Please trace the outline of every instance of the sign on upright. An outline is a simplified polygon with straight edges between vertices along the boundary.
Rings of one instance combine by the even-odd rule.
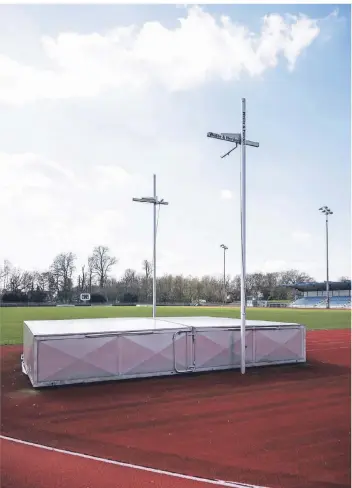
[[[206,137],[213,138],[220,140],[223,140],[228,142],[232,142],[237,144],[241,144],[241,138],[242,140],[241,134],[233,133],[220,133],[208,132]],[[246,145],[254,147],[259,147],[259,143],[258,142],[254,142],[246,139],[245,144]]]
[[[208,132],[207,137],[234,143],[236,145],[220,158],[228,156],[232,152],[241,144],[241,206],[240,204],[241,212],[241,372],[245,373],[246,362],[245,358],[246,348],[245,340],[246,326],[246,291],[245,287],[246,277],[246,146],[259,147],[259,143],[251,141],[246,139],[246,100],[242,97],[241,126],[241,134],[231,133],[220,133]]]
[[[207,137],[213,138],[230,142],[236,143],[240,143],[240,134],[221,133],[221,134],[211,132],[207,132]]]

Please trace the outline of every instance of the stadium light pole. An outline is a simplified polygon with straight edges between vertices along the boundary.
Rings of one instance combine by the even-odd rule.
[[[131,199],[135,202],[153,204],[153,300],[153,318],[157,317],[156,316],[156,244],[157,228],[156,207],[162,205],[168,205],[168,202],[166,202],[162,199],[158,200],[156,192],[156,176],[154,173],[153,178],[153,197],[149,197],[135,198]]]
[[[221,134],[210,132],[207,133],[207,137],[213,138],[230,142],[235,143],[235,146],[221,157],[222,158],[226,157],[240,145],[241,145],[241,222],[241,373],[245,374],[245,352],[246,348],[245,341],[246,319],[246,291],[245,287],[246,279],[246,146],[259,147],[259,142],[250,141],[246,139],[246,99],[242,97],[241,124],[241,133],[221,133]]]
[[[326,207],[328,206],[324,206],[320,208],[319,209],[320,212],[325,215],[326,219],[326,283],[327,305],[327,309],[331,308],[330,307],[329,285],[329,236],[328,221],[329,215],[332,215],[333,213],[330,208]]]
[[[223,250],[223,277],[224,295],[224,305],[226,302],[226,252],[228,249],[228,247],[226,245],[222,244],[220,246]]]

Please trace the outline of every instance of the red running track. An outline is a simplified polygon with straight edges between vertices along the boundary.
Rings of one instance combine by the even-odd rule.
[[[271,367],[250,369],[244,378],[236,371],[158,379],[145,380],[34,391],[20,370],[19,357],[22,348],[6,348],[2,350],[2,434],[60,448],[139,465],[206,478],[227,480],[279,488],[350,488],[350,330],[332,331],[309,331],[307,337],[307,365]],[[5,487],[12,487],[11,479],[21,475],[7,465]],[[17,479],[16,488],[26,488],[30,485]],[[101,478],[99,488],[109,487],[108,482]],[[65,470],[65,461],[60,461],[61,468]],[[79,487],[68,483],[73,488]]]
[[[97,460],[89,459],[37,448],[32,446],[14,443],[0,438],[1,452],[1,464],[2,470],[1,487],[16,488],[22,487],[31,488],[113,488],[134,488],[151,486],[155,488],[210,488],[214,486],[226,486],[226,483],[216,485],[194,480],[180,478],[160,473],[154,473],[128,467],[124,467]],[[19,470],[19,458],[21,467]]]

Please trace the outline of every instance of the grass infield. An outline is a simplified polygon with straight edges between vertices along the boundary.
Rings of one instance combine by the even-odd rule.
[[[23,323],[26,320],[57,320],[89,318],[134,317],[149,317],[153,314],[151,307],[137,307],[95,306],[91,307],[4,307],[0,308],[0,344],[22,344]],[[272,308],[248,308],[247,313],[247,319],[297,323],[304,324],[310,329],[343,329],[351,327],[351,310],[300,309]],[[158,317],[167,316],[208,316],[219,317],[240,318],[240,308],[218,307],[157,307],[157,313]]]

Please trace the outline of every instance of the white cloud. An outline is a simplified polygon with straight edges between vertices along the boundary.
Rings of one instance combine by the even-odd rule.
[[[314,39],[318,36],[320,30],[317,24],[317,22],[306,17],[302,17],[297,23],[297,17],[291,16],[293,22],[291,26],[291,31],[287,34],[285,46],[283,51],[288,63],[289,70],[293,70],[295,66],[297,58],[299,57],[304,49],[311,44]],[[282,24],[280,31],[284,30]],[[269,30],[269,36],[271,35],[270,28]],[[276,19],[277,22],[283,22]],[[280,29],[276,29],[276,31]]]
[[[231,191],[226,189],[222,189],[224,190],[221,190],[221,199],[226,200],[232,199],[233,197],[233,195]]]
[[[122,88],[127,92],[146,89],[151,86],[160,87],[168,91],[188,90],[215,79],[227,81],[237,79],[244,74],[254,77],[277,65],[281,56],[286,58],[290,71],[294,68],[298,57],[320,33],[318,21],[301,15],[283,17],[277,14],[270,14],[263,18],[261,32],[256,35],[245,27],[234,22],[228,17],[222,16],[219,21],[198,7],[192,6],[175,29],[167,28],[157,21],[145,23],[142,27],[118,27],[105,33],[80,34],[73,32],[64,32],[55,37],[46,36],[41,39],[42,48],[48,62],[42,68],[26,65],[3,54],[0,55],[0,103],[11,104],[21,104],[42,99],[62,99],[74,97],[93,97],[108,89]]]
[[[263,267],[263,271],[268,272],[278,272],[283,270],[284,269],[289,269],[288,264],[285,260],[267,260],[266,262],[265,260]]]
[[[302,244],[306,244],[310,243],[312,239],[312,235],[310,233],[306,232],[297,231],[292,233],[292,237],[295,242]]]
[[[85,212],[83,207],[81,219],[76,220],[73,226],[71,221],[63,234],[64,239],[61,240],[60,245],[68,249],[73,248],[79,257],[84,260],[94,247],[103,243],[109,247],[113,246],[116,239],[125,223],[123,211],[119,209],[102,209],[99,206],[96,212]]]
[[[157,270],[161,267],[164,269],[169,269],[173,268],[177,269],[178,266],[182,265],[185,261],[185,257],[171,251],[163,250],[158,258],[157,265]]]
[[[13,255],[15,248],[17,256],[27,254],[27,259],[36,266],[46,255],[48,265],[55,254],[65,250],[72,250],[85,259],[93,247],[103,242],[109,246],[117,240],[120,230],[125,224],[124,213],[122,209],[126,194],[123,190],[129,175],[125,170],[116,166],[88,167],[86,172],[81,173],[79,182],[73,172],[57,162],[32,153],[24,153],[8,154],[1,151],[0,156],[1,177],[0,182],[0,206],[1,224],[6,230],[8,238],[0,242],[0,257]],[[110,183],[119,190],[114,202],[108,200],[111,190],[107,192],[105,183]]]
[[[26,197],[28,191],[38,191],[47,190],[54,187],[54,185],[60,183],[60,176],[72,181],[74,179],[74,175],[72,171],[66,169],[58,163],[46,159],[38,155],[31,153],[15,153],[11,154],[0,151],[0,166],[1,170],[0,187],[0,201],[6,199],[9,204],[9,199],[20,196]]]
[[[126,184],[130,178],[130,174],[123,168],[119,166],[107,165],[97,165],[94,169],[98,176],[98,184],[120,186]]]

